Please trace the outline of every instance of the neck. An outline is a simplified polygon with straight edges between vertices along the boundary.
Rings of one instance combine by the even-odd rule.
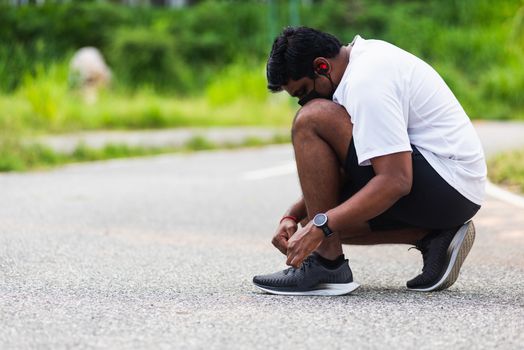
[[[349,46],[343,46],[341,49],[339,54],[336,58],[335,64],[336,70],[336,71],[332,72],[336,74],[332,74],[333,82],[337,87],[339,84],[345,71],[346,71],[349,61],[352,45],[347,45]]]

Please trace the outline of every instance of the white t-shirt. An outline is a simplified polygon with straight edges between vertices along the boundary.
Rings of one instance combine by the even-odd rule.
[[[484,199],[487,170],[482,146],[474,128],[467,115],[447,85],[433,68],[417,57],[389,43],[378,40],[365,40],[357,35],[354,40],[348,65],[339,85],[334,93],[333,100],[344,107],[350,115],[353,126],[353,137],[359,165],[364,166],[370,165],[370,159],[388,154],[412,150],[411,144],[415,145],[431,166],[438,172],[441,177],[460,193],[471,201],[480,205]]]

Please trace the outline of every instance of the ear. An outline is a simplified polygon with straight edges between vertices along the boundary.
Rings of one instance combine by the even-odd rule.
[[[313,62],[314,68],[314,72],[319,75],[328,75],[331,71],[331,66],[329,62],[326,58],[322,57],[317,57]]]

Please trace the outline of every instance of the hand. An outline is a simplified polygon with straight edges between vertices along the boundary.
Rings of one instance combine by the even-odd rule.
[[[298,227],[297,223],[291,219],[284,219],[279,225],[275,234],[272,240],[272,244],[281,252],[285,255],[287,254],[288,245],[288,241],[291,237],[297,231]]]
[[[295,268],[299,268],[302,263],[322,242],[324,238],[324,234],[322,230],[313,225],[312,220],[308,224],[296,232],[287,242],[287,260],[286,264],[294,267]]]

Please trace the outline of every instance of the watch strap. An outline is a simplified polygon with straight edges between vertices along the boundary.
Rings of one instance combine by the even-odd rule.
[[[334,232],[328,227],[327,222],[326,224],[320,227],[321,228],[323,232],[325,237],[327,237],[331,236]]]

